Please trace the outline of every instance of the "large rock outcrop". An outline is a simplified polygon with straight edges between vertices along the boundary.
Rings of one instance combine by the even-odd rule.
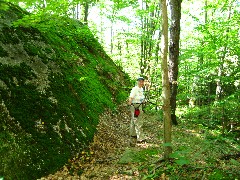
[[[103,50],[101,46],[91,33],[88,28],[76,20],[62,17],[61,18],[51,15],[47,15],[34,21],[29,14],[18,7],[11,4],[0,1],[0,140],[1,144],[0,149],[0,174],[7,179],[34,179],[55,171],[64,164],[73,156],[87,146],[88,142],[92,140],[98,121],[98,116],[107,108],[114,108],[114,106],[126,97],[123,90],[127,76],[113,62],[106,54]],[[28,15],[29,24],[26,19],[14,26],[12,24],[26,15]]]

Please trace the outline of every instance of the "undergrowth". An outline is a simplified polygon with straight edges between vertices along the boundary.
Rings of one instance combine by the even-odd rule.
[[[180,118],[177,120],[181,123],[177,126],[173,126],[172,142],[173,152],[170,156],[170,159],[166,161],[162,159],[163,149],[160,144],[160,148],[149,148],[147,150],[142,150],[134,156],[140,156],[140,159],[145,159],[139,167],[140,175],[141,179],[157,179],[161,178],[163,179],[167,178],[172,179],[223,179],[234,180],[240,177],[239,169],[240,163],[240,154],[239,137],[232,132],[222,133],[221,121],[210,119],[214,116],[220,116],[218,111],[213,111],[212,115],[209,114],[209,108],[216,108],[215,103],[211,106],[189,108],[183,107],[178,109],[177,113]],[[236,104],[229,101],[231,108],[225,104],[225,108],[229,108],[228,112],[235,113]],[[146,155],[151,154],[152,151],[152,156],[147,159]],[[162,130],[158,130],[161,132],[159,136],[162,140]],[[160,116],[158,113],[153,116]],[[236,118],[238,116],[231,116]],[[153,121],[157,120],[156,117]],[[209,120],[212,123],[208,123]],[[147,153],[141,153],[145,151]],[[153,118],[148,118],[149,120]]]

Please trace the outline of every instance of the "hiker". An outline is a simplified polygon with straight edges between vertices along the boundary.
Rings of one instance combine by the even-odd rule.
[[[139,77],[137,80],[137,86],[133,87],[130,94],[129,99],[128,105],[130,105],[131,117],[130,132],[130,136],[133,138],[137,138],[137,143],[141,143],[145,141],[144,136],[142,129],[143,121],[143,113],[142,106],[145,101],[144,91],[143,89],[144,83],[144,79],[143,77]]]

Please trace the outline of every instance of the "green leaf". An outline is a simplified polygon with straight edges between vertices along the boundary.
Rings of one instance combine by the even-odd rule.
[[[170,154],[170,158],[180,158],[181,157],[179,153],[177,152],[173,152],[175,153]]]
[[[231,159],[230,162],[234,165],[238,165],[239,167],[240,164],[237,160],[233,159]]]
[[[186,165],[190,163],[189,160],[185,159],[186,158],[183,158],[179,159],[175,161],[177,164],[181,166]]]
[[[170,147],[168,146],[172,147],[172,143],[168,142],[169,143],[164,143],[163,146],[166,147]]]

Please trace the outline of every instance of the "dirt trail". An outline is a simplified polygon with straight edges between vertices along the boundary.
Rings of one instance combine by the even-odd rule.
[[[124,153],[127,151],[137,151],[145,149],[151,146],[152,147],[159,145],[161,143],[158,137],[160,136],[159,131],[162,125],[159,121],[157,121],[155,116],[152,117],[146,116],[146,121],[144,125],[144,131],[147,138],[147,142],[140,144],[136,144],[132,141],[131,143],[135,144],[135,147],[130,146],[129,129],[130,122],[128,110],[126,106],[119,106],[117,113],[107,111],[100,117],[100,121],[98,127],[98,132],[95,134],[93,143],[90,144],[90,150],[87,152],[81,152],[78,157],[71,160],[70,165],[65,166],[59,171],[52,175],[40,179],[42,180],[51,179],[55,180],[66,179],[86,180],[90,179],[97,180],[105,180],[109,179],[113,180],[122,179],[139,179],[139,175],[138,168],[139,163],[118,163]]]
[[[159,114],[153,115],[145,115],[145,121],[143,129],[147,137],[147,142],[142,144],[135,144],[135,147],[130,146],[129,129],[130,122],[127,107],[122,105],[116,112],[107,111],[101,116],[98,128],[98,132],[95,134],[93,143],[91,143],[87,152],[80,152],[78,156],[69,161],[61,170],[52,175],[40,179],[43,180],[106,180],[125,180],[130,179],[137,180],[145,178],[151,179],[153,174],[158,173],[157,178],[164,179],[172,179],[169,177],[174,177],[174,179],[222,179],[218,177],[228,177],[224,179],[233,179],[231,177],[240,177],[239,170],[240,158],[225,160],[220,159],[229,154],[233,155],[239,153],[239,145],[227,139],[219,139],[213,131],[207,130],[203,131],[203,127],[197,124],[192,122],[188,119],[182,119],[181,125],[172,128],[172,141],[174,152],[176,158],[166,163],[156,162],[162,158],[163,148],[161,139],[163,138],[163,129]]]

